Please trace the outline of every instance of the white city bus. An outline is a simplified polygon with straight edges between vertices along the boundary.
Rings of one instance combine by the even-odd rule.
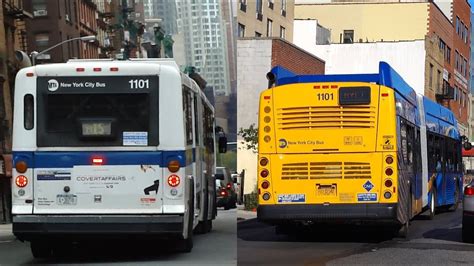
[[[179,249],[189,252],[193,245],[192,238],[193,230],[202,233],[210,231],[216,215],[215,174],[215,140],[214,109],[194,80],[181,73],[175,61],[155,59],[128,61],[98,60],[72,60],[67,63],[40,65],[23,69],[17,74],[14,97],[12,207],[13,217],[13,232],[19,240],[31,242],[32,253],[36,257],[47,257],[59,252],[57,247],[88,237],[102,237],[124,235],[161,236],[173,236],[178,238]],[[222,138],[218,143],[225,145],[226,140]],[[224,152],[224,148],[219,145],[219,151]]]

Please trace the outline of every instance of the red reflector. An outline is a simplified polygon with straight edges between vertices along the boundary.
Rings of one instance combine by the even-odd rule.
[[[93,158],[92,160],[92,164],[95,165],[102,165],[104,161],[103,158]]]
[[[265,101],[266,100],[270,100],[272,98],[269,96],[264,96]]]
[[[99,72],[103,70],[100,68],[93,68],[94,73],[95,72]]]
[[[318,85],[319,86],[313,86],[313,89],[320,89],[322,87]]]
[[[335,89],[333,88],[338,88],[338,86],[336,85],[331,85],[331,88]]]
[[[83,72],[86,70],[83,68],[76,68],[76,71],[79,72]]]
[[[23,175],[19,175],[18,177],[17,175],[15,182],[17,186],[21,188],[25,187],[28,183],[28,179],[27,177]]]
[[[384,97],[388,97],[389,95],[389,93],[382,93],[381,96]]]
[[[473,196],[474,194],[474,187],[466,187],[464,191],[464,195],[471,196]]]
[[[25,76],[29,77],[33,77],[34,75],[35,74],[30,72],[25,74],[27,75]]]
[[[180,177],[176,175],[173,174],[168,177],[168,183],[171,187],[175,187],[179,185],[180,183]]]
[[[323,89],[328,89],[330,87],[327,85],[322,86]]]
[[[119,68],[117,67],[112,67],[111,66],[110,71],[115,72],[119,70]]]
[[[396,193],[396,187],[393,187],[393,193]]]

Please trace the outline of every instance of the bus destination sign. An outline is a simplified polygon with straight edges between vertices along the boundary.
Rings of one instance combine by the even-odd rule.
[[[339,89],[339,104],[342,105],[351,105],[366,104],[370,104],[371,100],[370,89],[370,87],[343,87]]]

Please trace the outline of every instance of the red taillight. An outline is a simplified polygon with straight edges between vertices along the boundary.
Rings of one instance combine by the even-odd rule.
[[[466,187],[464,190],[464,195],[469,196],[473,196],[474,194],[474,187]]]
[[[269,171],[265,169],[263,169],[260,174],[261,176],[265,178],[266,177],[269,175]]]
[[[387,93],[382,93],[381,96],[383,97],[387,97],[390,95]]]
[[[227,189],[231,189],[232,186],[229,182],[226,186]]]
[[[388,176],[390,176],[394,173],[393,172],[392,168],[388,168],[385,170],[385,174]]]
[[[394,161],[392,156],[387,156],[385,160],[387,164],[392,164],[393,162]]]
[[[271,96],[264,96],[264,100],[270,100],[271,98]]]
[[[95,72],[99,72],[103,70],[102,69],[98,67],[97,68],[93,68],[94,73]]]
[[[386,180],[385,181],[385,186],[387,187],[391,187],[393,185],[392,180],[388,179]]]
[[[319,89],[322,87],[320,85],[317,85],[313,86],[313,89]]]
[[[76,71],[79,72],[83,72],[86,70],[83,68],[76,68]]]
[[[225,195],[226,197],[228,193],[226,192],[228,191],[222,190],[220,191],[220,195],[225,197]]]
[[[17,186],[21,188],[25,187],[28,183],[28,179],[27,177],[23,175],[20,175],[16,177],[15,182]]]
[[[268,189],[268,188],[270,184],[268,181],[264,181],[261,186],[263,189]]]
[[[268,159],[264,157],[260,159],[260,165],[262,166],[266,166],[268,163]]]
[[[34,73],[29,72],[25,74],[27,75],[25,76],[29,77],[33,77],[34,75]]]
[[[96,157],[92,158],[92,164],[95,165],[103,165],[104,163],[104,159],[100,157]]]
[[[179,185],[180,183],[180,177],[176,175],[170,175],[168,178],[168,183],[171,187],[175,187]]]
[[[115,72],[116,72],[120,69],[117,67],[112,67],[111,66],[110,71]]]

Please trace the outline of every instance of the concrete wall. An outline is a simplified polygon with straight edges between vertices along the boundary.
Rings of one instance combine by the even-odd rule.
[[[354,42],[365,42],[411,40],[417,40],[424,39],[427,32],[428,14],[428,3],[397,3],[379,4],[370,3],[366,4],[308,4],[295,6],[295,19],[317,19],[322,26],[331,30],[331,39],[332,43],[341,43],[340,35],[346,30],[354,30]],[[294,42],[298,41],[295,38]]]
[[[258,114],[259,98],[260,92],[266,89],[268,83],[266,79],[266,74],[271,68],[272,39],[242,39],[237,41],[237,63],[238,67],[237,84],[237,89],[238,93],[237,100],[237,129],[243,128],[247,128],[252,124],[258,125]],[[237,170],[239,173],[245,170],[244,194],[251,193],[255,188],[256,183],[257,161],[257,154],[244,148],[243,140],[239,135],[237,139],[238,144],[237,157]]]

